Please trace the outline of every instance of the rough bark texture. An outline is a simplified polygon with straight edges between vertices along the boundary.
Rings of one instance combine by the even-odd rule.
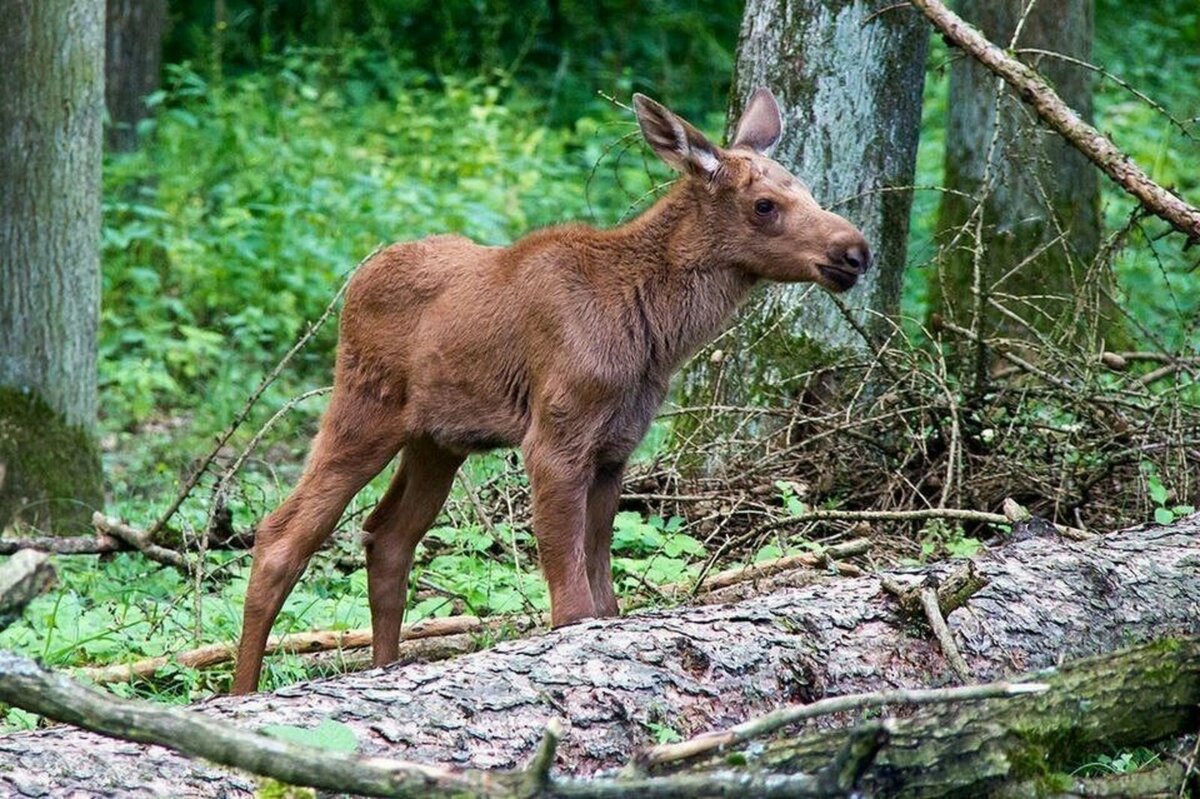
[[[84,528],[101,499],[99,459],[91,434],[97,410],[96,348],[99,302],[100,173],[103,96],[104,21],[103,0],[15,0],[5,5],[0,24],[0,61],[6,68],[0,87],[0,349],[0,529],[15,518],[42,528]]]
[[[1112,655],[1079,660],[1034,675],[1050,689],[1041,694],[925,708],[894,725],[889,744],[880,751],[862,786],[868,795],[910,797],[994,797],[1002,786],[1026,789],[1017,796],[1045,796],[1071,786],[1070,770],[1097,753],[1152,743],[1192,732],[1200,719],[1200,640],[1172,639]],[[847,741],[846,730],[811,733],[771,744],[753,762],[769,770],[798,770],[809,764],[822,764]],[[710,768],[728,768],[722,759],[714,759]]]
[[[162,41],[167,17],[165,0],[106,0],[105,103],[109,118],[106,139],[109,149],[120,152],[132,151],[137,145],[137,124],[150,114],[144,99],[160,86]]]
[[[879,328],[878,314],[892,316],[898,311],[912,192],[885,190],[913,184],[929,26],[916,13],[879,12],[881,3],[864,0],[748,0],[744,14],[728,118],[735,121],[754,89],[764,85],[774,90],[784,117],[784,135],[773,157],[809,184],[816,200],[859,225],[872,247],[876,265],[852,292],[840,299],[864,328]],[[720,367],[699,358],[690,367],[685,382],[688,405],[709,401],[720,370],[720,386],[730,404],[761,400],[777,391],[778,378],[826,363],[845,350],[864,351],[866,343],[825,292],[801,285],[776,287],[748,303],[732,336],[716,345],[728,356]]]
[[[857,691],[934,685],[951,679],[937,647],[872,577],[834,578],[733,604],[668,610],[576,625],[445,662],[376,670],[298,685],[271,694],[210,700],[200,706],[214,716],[252,726],[277,723],[310,726],[329,716],[356,729],[362,751],[430,763],[467,764],[481,768],[514,767],[530,756],[549,718],[560,718],[568,725],[557,763],[581,774],[623,762],[636,747],[652,742],[657,724],[687,735],[728,726],[786,703]],[[1200,631],[1200,515],[1168,528],[1136,529],[1077,544],[1053,537],[1029,539],[978,557],[978,571],[990,583],[948,617],[973,676],[982,681],[1118,648],[1142,640]],[[194,763],[160,749],[118,743],[68,728],[0,736],[0,792],[46,788],[83,795],[240,795],[253,790],[254,779]],[[914,585],[928,572],[949,573],[951,564],[889,573],[891,579]]]
[[[1059,134],[1044,125],[1013,88],[1006,86],[998,93],[998,77],[973,57],[954,59],[951,69],[945,155],[945,186],[956,193],[944,193],[938,220],[938,239],[946,248],[932,291],[930,309],[969,327],[977,308],[973,290],[977,259],[984,296],[982,332],[987,336],[999,331],[1025,337],[1030,333],[986,306],[986,297],[1000,295],[1030,298],[1029,305],[1004,302],[1040,330],[1078,336],[1094,325],[1100,305],[1096,279],[1088,280],[1087,271],[1098,250],[1100,235],[1098,174],[1086,157]],[[1093,27],[1093,0],[1039,0],[1021,22],[1029,3],[1024,0],[959,0],[960,14],[1000,47],[1008,47],[1021,23],[1015,46],[1049,50],[1086,61],[1090,59]],[[1045,59],[1038,66],[1066,103],[1085,121],[1092,117],[1092,72],[1060,60]],[[976,199],[988,184],[981,220],[982,248],[978,255],[972,229]],[[1064,233],[1062,241],[1046,245]]]

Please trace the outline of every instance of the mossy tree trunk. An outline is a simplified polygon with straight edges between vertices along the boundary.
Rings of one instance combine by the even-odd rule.
[[[106,0],[105,69],[105,101],[110,123],[106,131],[106,144],[112,151],[131,152],[136,147],[138,123],[151,114],[145,100],[160,84],[162,41],[166,24],[166,0]]]
[[[102,501],[100,463],[92,434],[97,410],[96,343],[99,307],[100,181],[104,51],[104,0],[15,0],[7,5],[0,26],[0,57],[7,73],[0,83],[0,339],[0,528],[17,521],[57,532],[83,528]]]
[[[1098,290],[1105,276],[1088,272],[1100,245],[1098,175],[1086,158],[1058,134],[1038,122],[1036,115],[1010,88],[998,92],[998,78],[970,56],[954,60],[950,77],[944,185],[957,193],[945,193],[939,213],[937,238],[944,249],[937,279],[932,288],[930,309],[970,328],[978,314],[981,332],[1031,338],[1035,333],[989,306],[989,300],[999,301],[1030,323],[1036,332],[1082,344],[1090,333],[1104,331],[1097,321],[1103,308]],[[1014,47],[1044,49],[1082,60],[1090,59],[1093,25],[1093,0],[1039,0],[1021,21],[1029,4],[1024,0],[959,0],[959,13],[998,46],[1009,47],[1020,24]],[[1090,71],[1057,59],[1026,54],[1023,59],[1035,65],[1085,121],[1092,117],[1092,79]],[[977,246],[970,221],[980,194],[986,195],[980,219],[981,246]],[[977,258],[981,296],[974,294]]]
[[[888,190],[913,184],[929,26],[919,15],[902,8],[881,12],[881,3],[869,0],[747,0],[741,32],[728,118],[735,121],[752,92],[762,85],[774,90],[784,116],[784,135],[773,156],[809,185],[816,200],[859,225],[872,246],[876,265],[857,287],[840,298],[862,329],[877,329],[899,309],[912,192]],[[828,295],[808,284],[772,287],[750,299],[731,333],[715,345],[724,358],[698,357],[688,369],[683,382],[684,401],[690,405],[719,401],[731,404],[788,403],[794,396],[784,379],[851,353],[862,353],[868,344]]]

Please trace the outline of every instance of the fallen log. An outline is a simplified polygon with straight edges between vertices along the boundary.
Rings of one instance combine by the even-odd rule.
[[[475,768],[517,768],[536,750],[548,720],[558,717],[566,727],[556,763],[578,776],[621,764],[633,753],[665,735],[687,736],[729,727],[783,705],[849,693],[940,685],[954,680],[935,640],[913,625],[895,597],[881,589],[882,577],[909,588],[956,571],[952,563],[855,578],[824,577],[810,584],[731,604],[681,608],[575,625],[444,662],[369,671],[292,686],[270,694],[209,700],[197,707],[213,717],[251,727],[267,724],[310,726],[330,717],[354,729],[362,753],[442,765],[470,764]],[[977,556],[976,571],[986,584],[947,616],[948,625],[975,681],[988,680],[1119,649],[1133,642],[1200,633],[1200,515],[1170,526],[1136,528],[1083,542],[1065,541],[1054,535],[1024,540]],[[161,748],[118,743],[72,729],[57,727],[0,737],[0,792],[45,790],[82,795],[247,795],[256,788],[253,778],[186,759]],[[817,729],[839,726],[841,719],[813,721]]]

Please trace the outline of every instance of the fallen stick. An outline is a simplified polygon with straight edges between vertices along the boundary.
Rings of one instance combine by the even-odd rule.
[[[902,689],[845,695],[821,700],[807,704],[790,705],[724,730],[705,733],[685,741],[654,746],[636,753],[632,762],[637,768],[648,769],[728,749],[802,721],[819,717],[893,705],[921,706],[1042,693],[1049,689],[1048,684],[1037,682],[1015,683],[1002,681],[954,688]]]
[[[93,538],[80,536],[62,537],[43,536],[24,538],[0,538],[0,555],[11,555],[22,550],[29,550],[64,555],[87,554],[105,554],[121,551],[128,551],[132,548],[118,539],[108,535],[101,534]]]
[[[919,521],[939,519],[965,521],[1001,525],[1011,524],[1012,520],[1005,515],[968,509],[946,508],[926,508],[924,509],[884,511],[858,510],[810,510],[798,515],[772,520],[750,531],[755,535],[772,530],[814,521]],[[1054,524],[1055,529],[1062,535],[1073,540],[1087,540],[1093,537],[1091,533],[1069,526]]]
[[[189,563],[187,557],[176,551],[153,543],[150,532],[137,529],[114,519],[110,519],[100,512],[93,514],[92,525],[101,536],[108,536],[119,540],[131,548],[140,552],[150,559],[160,563],[174,567],[182,571],[189,571]]]
[[[152,677],[158,670],[172,664],[198,669],[210,668],[233,660],[236,653],[236,643],[221,643],[207,645],[166,656],[147,658],[132,663],[76,669],[75,674],[99,685]],[[330,630],[305,632],[270,637],[265,654],[306,654],[331,651],[359,649],[371,646],[371,630],[366,628],[340,631]],[[456,616],[452,617],[425,619],[403,630],[402,642],[480,632],[510,625],[523,630],[533,626],[533,621],[524,616],[485,621],[473,616]]]
[[[1033,107],[1041,118],[1115,182],[1132,195],[1148,210],[1185,235],[1189,246],[1200,241],[1200,210],[1153,181],[1135,162],[1095,128],[1084,121],[1064,102],[1041,75],[991,42],[976,29],[954,13],[940,0],[912,0],[912,4],[920,10],[950,43],[967,53],[1014,88],[1022,99]]]
[[[694,595],[712,592],[743,582],[754,581],[799,568],[824,568],[830,561],[862,554],[870,550],[872,544],[869,538],[858,538],[842,543],[832,545],[819,552],[803,553],[774,559],[746,567],[738,567],[725,570],[704,579],[693,589],[688,589]],[[673,584],[662,588],[663,593],[667,594],[684,588],[683,584]]]

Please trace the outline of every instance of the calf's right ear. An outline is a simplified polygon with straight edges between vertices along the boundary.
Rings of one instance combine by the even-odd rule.
[[[783,119],[777,102],[771,91],[765,87],[757,89],[751,97],[738,123],[731,147],[742,147],[750,149],[764,156],[770,156],[782,135]]]
[[[637,92],[633,97],[634,109],[643,137],[659,157],[676,171],[711,178],[720,168],[720,152],[700,131],[659,103]]]

